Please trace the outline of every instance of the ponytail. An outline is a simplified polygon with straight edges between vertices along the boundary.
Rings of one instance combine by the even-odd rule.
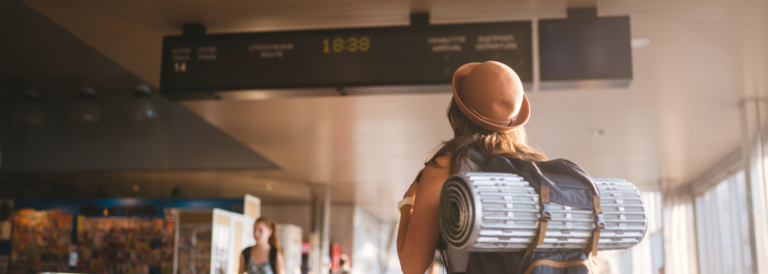
[[[277,227],[276,223],[272,220],[266,217],[259,217],[254,224],[259,222],[263,222],[268,227],[272,230],[272,234],[270,236],[268,240],[269,245],[277,251],[278,253],[281,252],[281,248],[279,239],[277,233],[278,235]]]

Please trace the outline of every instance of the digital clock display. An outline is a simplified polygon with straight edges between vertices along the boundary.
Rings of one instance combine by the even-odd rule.
[[[370,49],[371,43],[370,39],[365,36],[359,38],[355,37],[351,37],[347,39],[337,37],[332,40],[332,45],[329,44],[329,39],[325,39],[323,42],[324,45],[323,50],[324,53],[330,53],[332,48],[332,51],[336,53],[340,53],[344,51],[353,52],[366,52]]]
[[[199,98],[204,94],[219,91],[262,89],[397,85],[450,84],[453,72],[464,63],[494,60],[502,62],[514,69],[524,82],[531,82],[532,76],[531,21],[517,22],[487,23],[350,29],[231,34],[216,34],[196,36],[168,36],[164,37],[161,82],[161,93],[172,99]]]

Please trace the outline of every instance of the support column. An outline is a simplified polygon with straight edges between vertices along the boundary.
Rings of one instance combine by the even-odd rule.
[[[766,176],[768,172],[766,165],[768,162],[765,143],[768,127],[768,99],[762,98],[752,98],[743,100],[741,105],[742,117],[742,149],[743,149],[746,185],[747,207],[749,220],[750,250],[750,260],[751,268],[749,273],[768,273],[768,261],[759,258],[768,258],[768,206],[765,201],[768,196],[766,185]]]
[[[329,268],[325,263],[329,255],[330,233],[330,184],[326,183],[320,184],[313,184],[311,189],[312,193],[312,222],[310,238],[311,249],[309,262],[311,271],[315,274],[324,274],[329,273]]]

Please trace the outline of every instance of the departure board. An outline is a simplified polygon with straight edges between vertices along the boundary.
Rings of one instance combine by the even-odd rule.
[[[456,69],[465,63],[497,60],[513,68],[525,83],[532,80],[532,33],[530,21],[515,22],[433,25],[350,29],[201,35],[193,36],[164,36],[161,79],[161,93],[172,99],[188,98],[219,91],[266,89],[401,85],[448,84]]]

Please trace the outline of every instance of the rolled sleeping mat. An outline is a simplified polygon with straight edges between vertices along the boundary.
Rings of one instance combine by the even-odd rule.
[[[457,249],[474,252],[524,252],[534,240],[538,229],[540,214],[539,193],[523,178],[515,174],[507,173],[463,172],[449,177],[442,189],[439,208],[439,219],[442,235],[448,243]],[[645,235],[648,223],[647,207],[640,191],[631,183],[622,179],[593,178],[600,192],[601,204],[606,225],[600,233],[598,250],[616,250],[627,249],[639,243]],[[576,208],[550,202],[552,217],[548,223],[543,244],[537,246],[533,251],[560,251],[585,249],[595,227],[595,219],[593,209]]]

